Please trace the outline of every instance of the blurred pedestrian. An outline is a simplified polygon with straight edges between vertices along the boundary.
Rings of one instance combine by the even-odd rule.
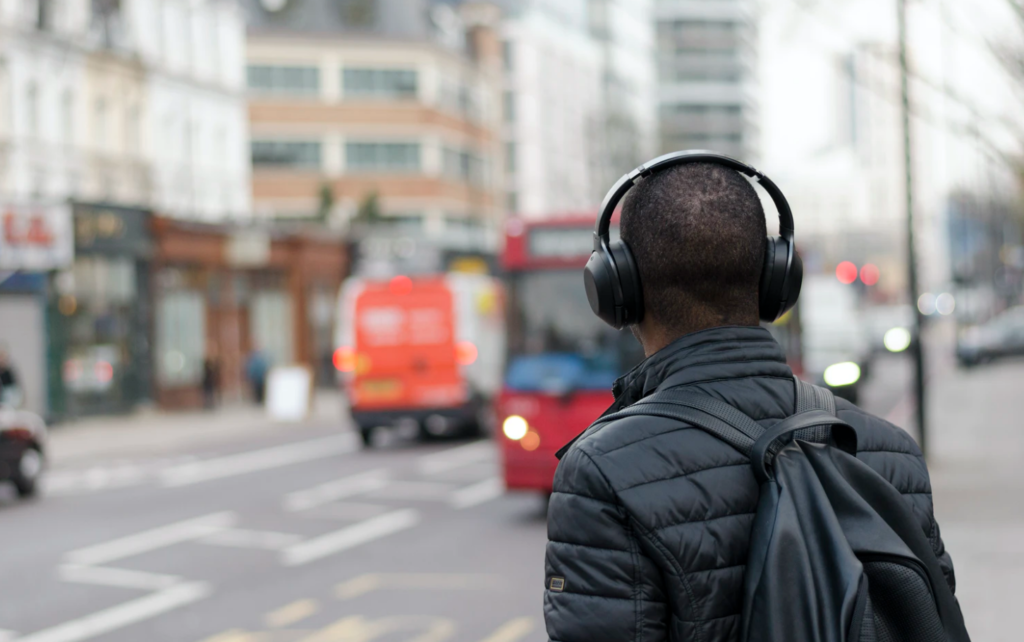
[[[13,407],[17,407],[21,405],[22,397],[22,392],[18,376],[14,368],[8,351],[6,345],[0,345],[0,405],[5,405]]]
[[[203,364],[202,388],[204,400],[204,408],[211,409],[215,408],[219,387],[219,383],[220,369],[215,350],[211,350],[204,359]]]
[[[614,383],[615,400],[606,416],[562,449],[549,506],[544,607],[548,637],[561,642],[808,640],[824,640],[821,634],[790,636],[791,628],[821,624],[821,630],[853,612],[828,611],[820,606],[834,584],[808,582],[798,563],[810,556],[832,559],[846,542],[825,538],[825,521],[812,521],[810,530],[821,529],[822,541],[779,536],[787,551],[781,564],[758,566],[757,583],[769,578],[778,601],[746,602],[747,564],[756,562],[751,535],[764,500],[750,447],[743,451],[727,442],[733,423],[719,421],[719,434],[703,426],[710,421],[697,409],[680,419],[679,404],[659,403],[662,415],[639,403],[657,393],[659,400],[698,398],[690,408],[715,408],[714,417],[730,416],[721,408],[747,416],[746,431],[759,435],[797,413],[797,394],[828,394],[795,381],[782,349],[760,324],[763,270],[771,278],[779,269],[765,248],[787,253],[767,237],[765,216],[759,197],[750,182],[724,162],[690,162],[642,174],[628,191],[621,207],[620,237],[633,259],[616,249],[595,254],[587,273],[606,268],[605,281],[588,280],[588,296],[606,286],[603,307],[590,302],[610,324],[630,304],[635,308],[626,322],[642,345],[647,359]],[[921,558],[940,578],[929,586],[943,590],[953,603],[954,571],[933,513],[928,472],[918,446],[907,433],[841,399],[835,399],[835,415],[856,432],[856,459],[833,448],[823,450],[881,483],[924,552]],[[837,438],[834,430],[816,428],[783,451],[791,458]],[[744,633],[745,616],[759,614],[769,620],[782,609],[803,609],[804,621],[775,620],[775,626]],[[608,264],[633,268],[638,278],[624,277],[615,288]],[[876,611],[860,611],[875,619],[881,609],[903,607],[877,601]],[[855,582],[845,608],[861,595]],[[908,640],[891,636],[879,630],[878,639]],[[630,285],[637,289],[636,299],[626,299]],[[758,554],[768,547],[764,540],[757,540]],[[813,417],[833,418],[825,409]],[[955,639],[929,634],[928,640]],[[837,509],[827,501],[821,511]]]
[[[263,351],[257,348],[249,354],[246,365],[246,377],[250,384],[254,401],[259,405],[263,404],[265,397],[266,381],[269,368],[269,363]]]

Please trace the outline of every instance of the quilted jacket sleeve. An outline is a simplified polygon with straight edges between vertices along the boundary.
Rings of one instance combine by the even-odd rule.
[[[668,614],[660,575],[653,562],[642,553],[626,513],[595,461],[581,447],[573,447],[559,465],[549,508],[544,608],[548,636],[552,642],[662,642],[667,640]]]

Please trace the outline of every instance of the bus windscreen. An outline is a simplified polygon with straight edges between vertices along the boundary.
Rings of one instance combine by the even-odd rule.
[[[615,331],[593,315],[586,297],[581,269],[522,271],[511,278],[509,296],[509,357],[505,384],[511,390],[566,394],[579,390],[609,390],[617,377],[631,368],[643,358],[642,348],[629,331]]]

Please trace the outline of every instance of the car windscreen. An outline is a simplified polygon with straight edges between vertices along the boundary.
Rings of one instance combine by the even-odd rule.
[[[510,389],[564,394],[576,390],[609,390],[616,378],[643,359],[642,347],[628,331],[616,331],[599,320],[591,311],[586,296],[581,269],[518,272],[509,279],[509,352],[506,385]]]

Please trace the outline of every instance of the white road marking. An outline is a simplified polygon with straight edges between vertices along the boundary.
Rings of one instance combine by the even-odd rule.
[[[9,630],[4,630],[0,629],[0,642],[12,642],[16,637],[16,632]]]
[[[210,587],[204,582],[190,582],[173,586],[156,593],[129,601],[18,639],[17,642],[80,642],[159,615],[204,598],[210,594]]]
[[[463,466],[494,458],[496,454],[494,444],[488,440],[476,442],[420,457],[418,463],[418,468],[421,473],[427,475],[432,475],[444,472]]]
[[[356,436],[350,433],[340,435],[296,443],[184,464],[164,470],[160,475],[160,483],[165,487],[177,487],[281,467],[352,452],[358,449],[360,441]]]
[[[161,471],[173,466],[179,466],[196,460],[196,456],[189,455],[136,461],[126,460],[115,460],[101,463],[85,468],[69,468],[50,470],[42,481],[45,495],[61,496],[78,495],[90,492],[123,488],[144,483],[155,479]]]
[[[339,502],[315,508],[303,513],[302,517],[354,521],[359,521],[378,516],[391,510],[395,507],[379,504],[348,502]]]
[[[234,512],[220,512],[167,525],[70,552],[66,556],[67,563],[78,565],[99,565],[179,543],[204,537],[228,528],[238,519]]]
[[[504,624],[482,642],[516,642],[520,640],[530,633],[534,627],[533,617],[521,617],[509,621]]]
[[[484,480],[478,483],[458,490],[452,493],[449,500],[451,505],[457,509],[463,509],[478,505],[497,498],[503,494],[505,489],[503,481],[499,478],[496,477]]]
[[[405,509],[385,514],[356,524],[294,545],[282,551],[281,560],[285,566],[296,566],[308,563],[409,528],[418,523],[420,518],[417,510]]]
[[[285,496],[284,501],[285,511],[294,512],[306,510],[356,495],[382,488],[387,482],[388,471],[384,469],[375,469],[351,476],[335,480],[310,488],[293,492]]]
[[[58,575],[62,581],[154,591],[165,589],[182,581],[181,577],[177,576],[126,569],[84,566],[66,564],[58,567]]]
[[[393,481],[378,490],[368,493],[368,497],[376,499],[417,500],[425,500],[446,501],[452,490],[454,485],[445,483],[418,481]]]
[[[204,544],[242,548],[250,548],[272,550],[281,550],[302,541],[302,536],[291,533],[237,529],[227,529],[202,538],[198,541]]]

